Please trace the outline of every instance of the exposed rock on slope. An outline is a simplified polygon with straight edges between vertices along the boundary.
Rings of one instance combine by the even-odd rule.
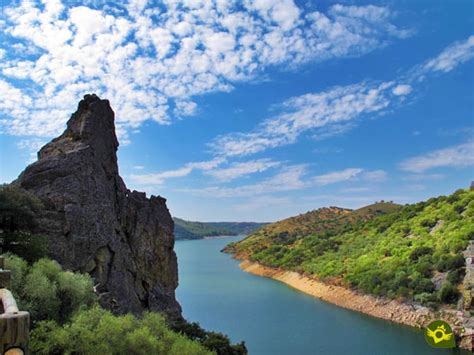
[[[163,311],[174,317],[180,317],[181,309],[175,298],[175,291],[178,281],[176,256],[174,252],[173,221],[166,206],[166,200],[160,196],[147,198],[145,193],[128,190],[118,172],[116,151],[118,147],[114,124],[114,114],[107,99],[103,101],[95,95],[86,95],[79,105],[78,109],[71,117],[63,134],[44,146],[38,153],[38,161],[28,166],[14,183],[38,196],[44,203],[46,211],[39,221],[40,230],[49,236],[50,254],[66,268],[89,273],[95,278],[102,305],[119,313],[130,312],[139,313],[146,309]]]

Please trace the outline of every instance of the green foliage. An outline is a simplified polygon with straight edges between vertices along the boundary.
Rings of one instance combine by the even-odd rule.
[[[459,284],[463,279],[465,275],[465,267],[464,269],[463,267],[458,269],[450,271],[447,276],[447,281],[448,281],[452,284]]]
[[[419,259],[420,257],[424,255],[428,255],[432,254],[433,250],[431,247],[422,246],[414,249],[410,254],[410,259],[411,261],[415,261]]]
[[[202,344],[203,346],[219,355],[243,355],[247,354],[247,349],[244,342],[237,344],[231,344],[230,339],[226,336],[220,333],[207,331],[200,327],[199,323],[190,323],[184,320],[176,322],[173,326],[174,330],[183,334],[190,339],[195,340]]]
[[[30,267],[21,257],[10,254],[6,254],[6,268],[12,270],[12,282],[11,289],[21,309],[29,310],[33,324],[42,320],[53,320],[61,323],[67,321],[74,313],[83,308],[89,308],[96,303],[96,297],[93,291],[93,285],[92,280],[89,275],[63,271],[60,265],[56,262],[49,259],[40,259]]]
[[[9,185],[2,185],[0,188],[0,230],[2,231],[0,235],[0,250],[4,252],[11,252],[20,255],[29,262],[37,260],[45,255],[47,251],[47,242],[46,237],[33,233],[36,226],[35,217],[42,211],[43,206],[40,200],[33,195],[16,187]]]
[[[98,306],[93,291],[93,284],[89,275],[63,271],[58,263],[49,259],[41,259],[29,266],[25,260],[13,254],[5,254],[6,268],[12,271],[12,291],[20,307],[30,312],[33,328],[30,345],[33,354],[171,354],[177,355],[186,354],[202,355],[211,353],[236,355],[247,354],[244,343],[232,345],[229,339],[223,334],[205,331],[196,324],[183,323],[174,331],[168,327],[163,316],[157,313],[146,313],[139,319],[130,314],[122,316],[115,316]]]
[[[436,266],[438,271],[445,272],[449,270],[452,270],[457,269],[464,266],[465,262],[464,258],[462,254],[458,254],[456,255],[442,255],[439,260]]]
[[[457,288],[454,286],[448,281],[446,281],[442,286],[440,290],[439,291],[439,298],[440,302],[449,304],[450,303],[456,303],[458,298],[460,294]]]
[[[32,332],[30,345],[33,353],[38,354],[132,354],[138,355],[159,354],[172,354],[207,355],[211,353],[200,344],[170,330],[162,316],[156,313],[145,313],[142,318],[137,318],[132,315],[117,316],[97,306],[87,310],[82,310],[73,317],[70,322],[62,326],[53,321],[41,321]]]
[[[370,206],[354,211],[331,208],[322,209],[268,225],[241,241],[230,246],[226,250],[236,253],[239,257],[257,261],[265,265],[310,274],[323,280],[357,288],[364,292],[387,297],[412,299],[433,307],[440,303],[453,303],[457,298],[457,286],[463,279],[465,262],[462,252],[474,237],[474,191],[458,190],[453,195],[432,198],[427,201],[396,208],[391,204],[380,210]],[[448,282],[437,292],[432,280],[435,270],[448,273]]]

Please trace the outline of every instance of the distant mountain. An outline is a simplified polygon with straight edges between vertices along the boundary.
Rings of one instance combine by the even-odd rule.
[[[264,225],[266,223],[246,222],[202,222],[188,221],[175,217],[174,216],[175,228],[174,230],[175,234],[175,239],[201,239],[205,237],[228,235],[250,234],[254,232]]]

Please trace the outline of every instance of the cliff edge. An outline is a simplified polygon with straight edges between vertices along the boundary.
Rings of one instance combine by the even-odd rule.
[[[44,146],[38,153],[38,160],[24,170],[14,184],[33,193],[42,200],[45,206],[45,212],[38,220],[39,232],[49,236],[49,255],[62,264],[64,268],[75,271],[88,272],[94,278],[101,305],[118,313],[130,312],[138,314],[145,310],[162,311],[174,318],[181,318],[181,309],[175,298],[175,290],[178,284],[177,261],[174,251],[173,221],[167,208],[165,199],[159,196],[147,198],[145,193],[128,190],[119,174],[116,153],[119,144],[115,134],[114,113],[107,100],[102,100],[95,95],[87,95],[79,103],[77,111],[72,115],[63,134]]]

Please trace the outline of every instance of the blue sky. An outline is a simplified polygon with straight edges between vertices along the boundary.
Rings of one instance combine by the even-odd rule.
[[[61,132],[83,94],[93,92],[112,101],[120,143],[119,158],[120,173],[130,188],[164,196],[173,215],[192,220],[213,221],[272,221],[324,206],[358,207],[383,199],[406,204],[467,187],[474,178],[474,7],[472,1],[239,1],[160,1],[132,0],[128,2],[43,0],[39,1],[2,1],[0,16],[0,181],[11,182],[34,158],[39,147]]]

